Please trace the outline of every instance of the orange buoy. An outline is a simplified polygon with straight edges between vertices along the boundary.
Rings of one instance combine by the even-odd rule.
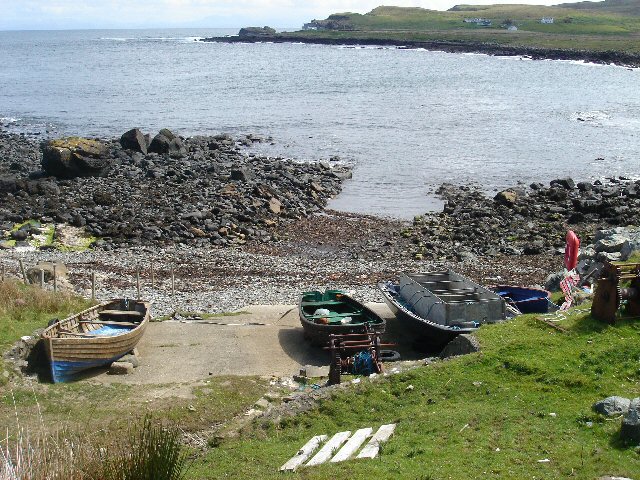
[[[579,239],[573,231],[569,230],[566,236],[566,243],[564,261],[565,267],[569,270],[573,270],[577,266],[579,250],[580,243]]]

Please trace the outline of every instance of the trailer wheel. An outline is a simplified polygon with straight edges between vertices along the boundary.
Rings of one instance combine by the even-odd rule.
[[[380,361],[385,362],[392,362],[399,361],[401,360],[401,356],[399,352],[392,350],[381,350],[380,353]]]

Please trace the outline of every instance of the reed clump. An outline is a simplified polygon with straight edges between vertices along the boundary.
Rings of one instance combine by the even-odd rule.
[[[0,449],[0,480],[180,480],[185,476],[187,465],[187,456],[183,445],[180,440],[180,431],[175,427],[167,427],[154,423],[150,417],[145,417],[140,425],[133,428],[126,438],[112,438],[108,447],[92,444],[87,438],[61,433],[51,434],[41,433],[31,437],[20,428],[16,439],[10,440],[8,434]]]
[[[58,312],[72,310],[78,307],[83,307],[86,301],[76,296],[66,292],[58,292],[56,293],[25,285],[20,282],[13,280],[7,280],[0,283],[0,318],[5,317],[9,319],[18,321],[28,318],[34,314],[54,314]]]

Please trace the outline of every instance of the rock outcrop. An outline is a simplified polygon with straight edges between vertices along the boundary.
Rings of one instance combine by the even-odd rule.
[[[148,150],[149,145],[147,141],[147,138],[137,127],[126,132],[121,136],[120,141],[121,146],[126,149],[141,153],[146,155]]]
[[[47,141],[42,146],[42,168],[48,174],[59,178],[70,179],[78,177],[97,176],[105,175],[114,160],[107,156],[107,149],[105,144],[97,140],[75,137],[70,137]]]
[[[298,219],[322,210],[329,199],[340,191],[342,180],[348,176],[349,168],[322,162],[303,163],[245,154],[240,149],[240,143],[261,141],[260,137],[250,136],[235,140],[228,135],[202,136],[183,139],[164,128],[154,139],[146,155],[143,151],[143,133],[134,129],[117,139],[99,141],[76,139],[48,142],[40,154],[49,160],[41,162],[50,169],[42,176],[38,144],[20,136],[0,134],[0,146],[4,151],[16,153],[0,160],[0,238],[16,224],[33,219],[47,224],[70,225],[82,229],[89,237],[98,237],[97,246],[108,249],[118,244],[164,245],[174,243],[237,245],[251,239],[266,241],[277,238],[276,228],[280,223]],[[108,169],[78,170],[76,157],[90,158],[108,163]],[[26,226],[13,234],[19,242],[36,233]],[[9,173],[8,165],[22,159],[23,171]],[[58,158],[66,158],[64,165],[55,167],[48,151]],[[103,175],[93,177],[86,173]]]

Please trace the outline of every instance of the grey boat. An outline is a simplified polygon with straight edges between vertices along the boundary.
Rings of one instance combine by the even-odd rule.
[[[473,332],[483,324],[500,322],[506,318],[506,303],[499,295],[477,284],[471,280],[451,270],[419,273],[401,273],[397,282],[389,281],[379,283],[378,287],[381,291],[387,304],[399,320],[414,333],[418,342],[422,342],[428,347],[433,349],[442,347],[459,334]]]

